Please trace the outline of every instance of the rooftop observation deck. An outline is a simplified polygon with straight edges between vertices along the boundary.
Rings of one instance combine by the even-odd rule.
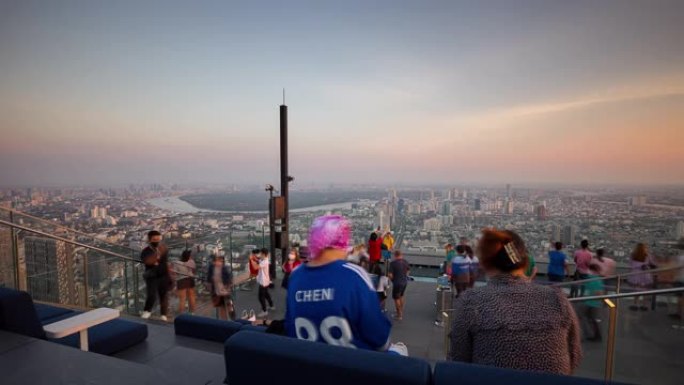
[[[109,357],[10,333],[0,332],[0,371],[3,375],[3,384],[46,383],[81,383],[112,384],[127,383],[138,384],[151,383],[186,384],[222,384],[225,374],[222,344],[175,335],[172,324],[152,320],[148,321],[149,335],[146,341]],[[614,380],[631,383],[652,384],[680,384],[684,366],[684,324],[668,317],[672,298],[660,298],[654,311],[627,311],[630,299],[626,299],[618,323]],[[391,340],[404,342],[408,347],[410,356],[424,358],[432,364],[445,358],[445,333],[443,327],[435,325],[435,283],[414,281],[407,290],[405,315],[403,321],[394,321]],[[604,373],[606,343],[584,342],[584,358],[576,375],[601,379]],[[239,291],[236,300],[237,310],[258,309],[257,291]],[[272,291],[277,310],[271,312],[268,318],[279,319],[284,316],[285,291],[278,285]],[[605,330],[605,321],[601,324]]]

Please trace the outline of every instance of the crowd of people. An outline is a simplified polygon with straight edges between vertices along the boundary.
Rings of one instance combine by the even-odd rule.
[[[457,245],[447,244],[444,272],[449,277],[455,297],[450,337],[449,360],[509,368],[571,375],[582,359],[581,341],[601,341],[600,312],[604,302],[595,299],[584,301],[574,308],[564,292],[555,286],[569,276],[573,279],[570,296],[598,296],[606,292],[607,277],[614,277],[616,265],[600,247],[593,252],[587,239],[573,254],[575,269],[573,273],[562,242],[556,242],[548,253],[548,285],[535,284],[534,279],[538,271],[523,239],[515,232],[508,230],[484,229],[474,249],[463,239]],[[329,215],[315,219],[311,227],[306,248],[293,248],[282,265],[282,288],[287,290],[285,316],[281,321],[273,320],[268,329],[295,338],[341,346],[382,351],[394,354],[409,355],[403,343],[391,343],[390,337],[393,324],[386,315],[386,302],[391,292],[396,311],[393,317],[399,321],[404,318],[405,294],[410,278],[410,266],[399,249],[391,232],[372,231],[367,242],[350,247],[351,225],[343,216]],[[161,242],[161,234],[153,230],[148,235],[149,246],[142,251],[141,258],[144,263],[147,295],[143,317],[148,319],[156,302],[160,302],[161,319],[168,319],[168,292],[175,286],[179,301],[179,312],[185,312],[187,300],[190,313],[196,310],[195,276],[196,264],[189,249],[183,253],[179,261],[168,263],[168,249]],[[215,256],[206,276],[206,285],[221,319],[235,319],[232,274],[220,256]],[[265,319],[275,307],[269,291],[272,285],[269,250],[253,250],[248,260],[250,275],[258,286],[258,298],[262,311],[258,316]],[[654,268],[653,258],[644,244],[638,244],[631,256],[630,267],[634,273],[627,278],[630,285],[641,290],[653,287],[653,276],[647,271]],[[631,310],[649,310],[637,296]],[[481,275],[487,276],[486,285],[474,285]]]

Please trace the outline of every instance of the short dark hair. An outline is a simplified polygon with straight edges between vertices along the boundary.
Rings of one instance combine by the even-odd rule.
[[[188,249],[187,249],[183,251],[180,260],[183,262],[187,262],[190,258],[192,254],[192,251]]]
[[[556,250],[558,251],[562,250],[563,246],[563,243],[561,242],[555,242],[555,246],[554,244]]]
[[[478,252],[480,256],[480,262],[485,269],[496,269],[503,272],[509,272],[527,267],[529,259],[527,249],[521,237],[515,232],[508,230],[486,229],[482,231],[482,236],[478,244]],[[515,261],[510,258],[504,247],[512,242],[519,259]]]
[[[460,244],[456,246],[456,251],[458,254],[462,254],[465,253],[466,248],[465,250],[465,246]]]
[[[161,233],[159,231],[155,230],[152,230],[148,232],[147,235],[148,240],[151,240],[152,237],[157,236],[161,236]]]
[[[474,256],[474,252],[471,246],[467,245],[464,245],[465,252],[469,257],[473,257]]]
[[[605,250],[602,248],[600,248],[596,250],[596,256],[599,261],[603,262],[603,258],[605,253]]]
[[[372,241],[374,241],[378,239],[378,237],[377,233],[373,232],[372,234],[371,232],[370,239]]]
[[[585,239],[581,241],[581,245],[580,243],[582,249],[587,249],[589,246],[589,241]]]
[[[375,264],[373,268],[372,274],[373,274],[380,276],[384,276],[383,271],[379,264]]]
[[[403,255],[402,251],[400,250],[395,250],[394,252],[394,256],[397,257],[399,257]]]
[[[261,251],[261,253],[265,255],[269,255],[270,253],[268,249],[266,248],[262,248]]]
[[[255,255],[260,253],[260,249],[256,248],[252,250],[251,253]]]

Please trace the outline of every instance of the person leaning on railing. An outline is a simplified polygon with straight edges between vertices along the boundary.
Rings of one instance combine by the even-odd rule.
[[[576,369],[582,356],[579,324],[576,314],[565,295],[557,289],[531,283],[524,274],[528,261],[527,251],[523,241],[515,232],[486,229],[483,233],[477,248],[481,266],[490,278],[487,285],[466,291],[457,300],[454,307],[454,318],[451,336],[450,360],[514,369],[538,371],[569,375]]]

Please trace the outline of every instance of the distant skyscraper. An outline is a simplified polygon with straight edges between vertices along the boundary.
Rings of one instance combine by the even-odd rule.
[[[375,220],[376,227],[379,227],[380,229],[384,229],[386,224],[386,220],[384,210],[379,210],[376,215],[376,222]]]
[[[78,294],[76,288],[75,268],[73,259],[74,253],[73,246],[64,242],[45,238],[27,237],[24,240],[27,281],[27,290],[35,300],[67,304],[77,303]]]
[[[95,206],[91,209],[90,214],[91,218],[95,219],[98,218],[99,214],[99,207],[97,206]]]
[[[644,196],[634,196],[629,199],[629,202],[631,206],[642,206],[646,204],[646,197]]]
[[[684,238],[684,221],[679,221],[676,226],[675,229],[675,239],[680,239]]]
[[[572,225],[569,225],[564,227],[562,232],[561,241],[566,245],[575,245],[575,239],[577,230],[576,226]]]
[[[535,212],[538,220],[542,221],[547,219],[547,210],[545,205],[539,205],[535,207]]]
[[[478,211],[482,210],[482,204],[481,199],[477,198],[478,199],[474,199],[474,210]]]
[[[452,211],[451,203],[448,201],[443,201],[442,203],[441,210],[441,214],[447,216],[451,215]]]
[[[511,186],[512,185],[508,184],[506,186],[506,197],[510,199],[511,197]]]
[[[561,240],[561,226],[557,224],[553,224],[551,230],[552,228],[552,231],[551,238],[553,242],[560,242]]]

